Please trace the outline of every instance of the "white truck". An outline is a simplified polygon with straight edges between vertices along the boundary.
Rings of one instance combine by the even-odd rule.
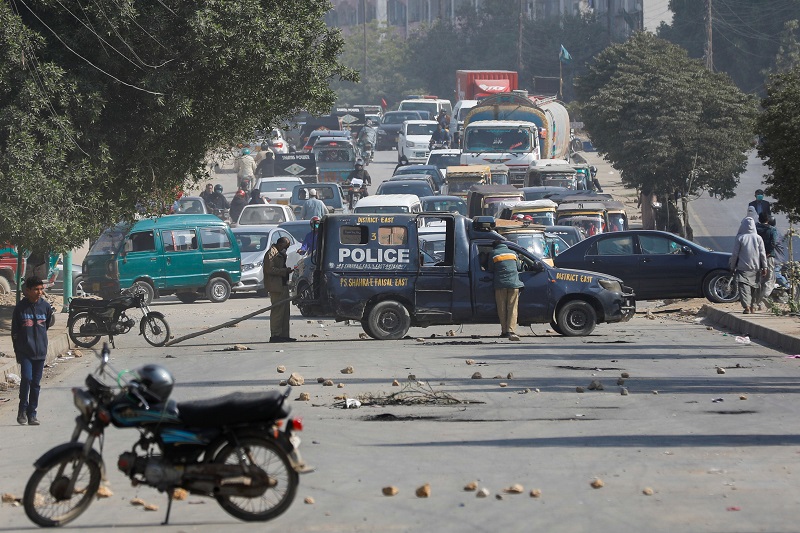
[[[462,142],[461,164],[469,165],[482,164],[505,164],[509,169],[509,183],[518,187],[523,187],[531,163],[540,159],[566,159],[569,155],[569,116],[563,105],[553,99],[532,99],[522,90],[486,98],[470,111],[465,118]]]

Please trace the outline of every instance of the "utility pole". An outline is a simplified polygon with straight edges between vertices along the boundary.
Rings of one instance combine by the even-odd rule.
[[[517,61],[517,69],[518,73],[522,74],[522,53],[523,15],[523,3],[526,0],[519,0],[518,32]]]
[[[367,0],[362,0],[363,12],[363,38],[364,58],[363,81],[366,82],[368,73],[367,46]]]
[[[712,37],[713,33],[712,4],[712,0],[705,0],[706,6],[706,40],[704,54],[705,52],[705,57],[706,67],[709,71],[713,71],[713,56]]]

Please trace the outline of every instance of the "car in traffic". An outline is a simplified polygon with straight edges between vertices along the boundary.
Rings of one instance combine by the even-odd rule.
[[[258,226],[239,226],[231,230],[238,244],[241,255],[241,277],[238,283],[231,287],[233,292],[255,291],[260,295],[265,295],[263,276],[263,264],[266,253],[272,245],[276,243],[279,238],[285,237],[289,239],[290,245],[287,251],[287,267],[292,268],[297,265],[300,258],[298,251],[301,245],[287,229],[274,225],[262,225]]]
[[[467,212],[467,206],[464,199],[456,196],[435,195],[433,196],[420,197],[420,201],[424,212],[443,212],[460,214],[466,216]]]
[[[202,197],[198,196],[185,196],[185,195],[175,201],[172,207],[172,214],[209,214],[210,212]]]
[[[727,303],[737,301],[738,292],[728,267],[729,253],[711,251],[671,233],[653,230],[630,230],[596,235],[577,243],[559,254],[554,261],[556,267],[599,272],[620,278],[627,285],[633,288],[638,300],[653,300],[677,298],[695,298],[704,297],[715,303]]]
[[[450,149],[437,149],[431,150],[425,164],[436,166],[439,170],[445,179],[447,175],[447,167],[460,165],[461,153],[461,149],[448,148]]]
[[[429,182],[422,180],[399,180],[393,181],[389,180],[380,184],[375,194],[378,195],[391,195],[402,194],[406,195],[411,194],[418,197],[433,196],[434,191]]]
[[[317,198],[325,204],[330,214],[348,214],[350,211],[349,206],[345,200],[345,194],[340,184],[336,183],[312,183],[314,184],[295,185],[292,191],[290,203],[296,218],[300,218],[303,206],[309,199],[308,191],[313,188],[317,193]]]
[[[387,181],[391,182],[402,181],[419,180],[429,184],[434,192],[434,194],[438,194],[439,190],[433,178],[429,174],[417,173],[409,173],[407,174],[396,174],[388,179]]]
[[[312,151],[314,146],[320,137],[335,137],[351,143],[352,145],[352,138],[349,131],[341,130],[315,130],[310,133],[302,150],[302,151],[307,153]]]
[[[407,120],[403,124],[400,130],[397,143],[398,155],[398,163],[402,164],[417,163],[423,163],[427,160],[430,150],[430,141],[433,134],[437,129],[438,123],[433,120]]]
[[[397,167],[392,177],[409,174],[415,175],[420,174],[427,174],[432,178],[434,185],[435,192],[439,193],[445,183],[445,178],[443,174],[436,165],[429,164],[419,165],[406,165]]]
[[[422,117],[417,111],[392,111],[384,114],[377,129],[376,136],[377,137],[375,151],[391,150],[397,146],[400,129],[406,120],[420,120]]]
[[[243,209],[235,225],[277,225],[283,222],[296,219],[292,210],[288,205],[258,204],[246,205]]]
[[[273,204],[289,205],[294,187],[300,185],[304,185],[304,180],[298,177],[285,176],[273,177],[259,178],[254,187],[261,191],[261,197],[266,199]]]
[[[422,212],[421,204],[418,196],[411,194],[384,194],[365,197],[359,199],[353,211],[356,215],[367,214],[413,214]]]

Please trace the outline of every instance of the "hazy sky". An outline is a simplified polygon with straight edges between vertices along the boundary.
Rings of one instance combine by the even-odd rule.
[[[669,0],[643,0],[644,20],[644,25],[646,30],[653,32],[655,31],[662,21],[669,23],[671,23],[672,17],[672,12],[668,9]]]

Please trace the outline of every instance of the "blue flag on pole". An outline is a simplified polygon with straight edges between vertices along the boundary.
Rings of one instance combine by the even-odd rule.
[[[571,55],[569,53],[563,45],[561,45],[561,47],[559,57],[560,61],[565,64],[568,64],[572,59]]]

